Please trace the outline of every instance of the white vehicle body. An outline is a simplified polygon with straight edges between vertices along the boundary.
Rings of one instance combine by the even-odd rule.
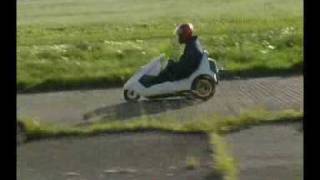
[[[136,93],[140,96],[147,97],[160,95],[165,94],[172,94],[177,93],[183,91],[190,91],[193,83],[196,78],[202,75],[208,76],[216,80],[216,74],[210,69],[209,59],[214,60],[208,57],[208,53],[205,51],[200,63],[198,69],[194,72],[187,78],[181,80],[175,81],[168,81],[158,84],[152,86],[147,88],[138,81],[142,76],[147,75],[155,76],[159,75],[160,71],[165,68],[165,65],[161,65],[161,61],[165,61],[163,54],[158,57],[154,59],[148,64],[142,67],[142,69],[132,76],[125,84],[123,88],[125,90],[132,91]]]

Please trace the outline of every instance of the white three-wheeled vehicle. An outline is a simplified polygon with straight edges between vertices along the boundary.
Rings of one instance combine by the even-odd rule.
[[[189,77],[181,80],[173,81],[168,81],[148,87],[143,84],[142,80],[144,76],[157,76],[165,67],[167,63],[163,54],[158,57],[154,59],[148,64],[144,66],[126,82],[123,88],[124,97],[126,101],[138,101],[142,97],[149,99],[177,96],[182,96],[200,98],[198,99],[206,100],[210,98],[215,94],[216,86],[218,83],[218,75],[219,71],[214,59],[208,57],[208,52],[205,50],[199,66],[196,71],[192,73]]]

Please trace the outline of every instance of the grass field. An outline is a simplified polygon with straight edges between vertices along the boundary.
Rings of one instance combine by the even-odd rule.
[[[17,57],[17,83],[19,91],[54,89],[65,89],[85,87],[106,87],[121,84],[129,77],[142,65],[161,53],[165,53],[169,57],[177,58],[183,47],[177,44],[173,31],[176,25],[182,22],[189,22],[193,23],[203,45],[209,52],[211,57],[216,59],[219,64],[234,73],[269,73],[287,71],[301,71],[303,62],[303,1],[298,0],[161,0],[46,0],[18,0]]]

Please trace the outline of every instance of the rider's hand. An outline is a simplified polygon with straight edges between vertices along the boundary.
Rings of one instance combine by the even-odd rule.
[[[173,72],[174,70],[175,61],[171,59],[170,60],[169,58],[168,63],[166,67],[167,71],[169,72],[169,71]]]
[[[161,69],[162,71],[165,67],[167,63],[167,60],[165,58],[161,58],[160,61]]]
[[[166,62],[166,59],[165,58],[161,58],[160,61],[161,65],[162,64]]]
[[[174,60],[170,59],[168,59],[168,65],[170,65],[174,64]]]

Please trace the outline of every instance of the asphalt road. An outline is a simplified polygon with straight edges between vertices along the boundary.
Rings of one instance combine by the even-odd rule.
[[[299,180],[303,179],[303,133],[301,130],[301,123],[293,123],[287,124],[284,124],[258,126],[228,135],[227,140],[231,146],[240,170],[240,180]]]
[[[212,164],[207,136],[200,134],[171,134],[155,132],[141,132],[139,133],[126,133],[108,134],[83,138],[75,137],[34,141],[18,146],[17,155],[17,178],[23,180],[44,180],[59,179],[72,180],[99,179],[123,180],[130,179],[153,180],[186,180],[190,179],[215,180],[222,179],[212,171]],[[73,126],[84,122],[83,116],[89,117],[86,121],[95,121],[108,118],[123,120],[138,117],[142,115],[175,117],[183,121],[218,115],[236,115],[242,112],[253,108],[262,107],[269,110],[292,109],[303,111],[303,76],[290,76],[232,80],[220,82],[214,97],[207,101],[195,101],[183,99],[174,99],[158,101],[142,101],[138,103],[126,103],[123,98],[121,88],[101,90],[91,90],[30,94],[17,94],[18,117],[30,117],[44,122],[59,124],[65,126]],[[239,160],[240,174],[240,180],[278,180],[302,179],[302,133],[295,130],[294,125],[274,125],[257,127],[228,135],[227,139],[232,146],[234,156]],[[195,159],[198,165],[195,169],[188,169],[187,165],[190,158]]]
[[[186,121],[203,117],[211,117],[218,114],[223,115],[236,115],[249,109],[262,107],[269,110],[276,110],[292,108],[298,110],[303,110],[303,76],[292,76],[288,77],[272,77],[221,81],[217,88],[215,96],[207,101],[195,101],[183,99],[175,99],[159,101],[145,101],[143,100],[138,103],[126,103],[122,95],[122,88],[99,90],[93,90],[71,91],[31,94],[17,94],[17,111],[18,117],[25,117],[56,124],[67,125],[75,125],[84,122],[83,117],[87,115],[89,121],[93,121],[103,119],[116,119],[123,120],[138,117],[142,115],[158,116],[156,115],[175,117],[180,120]]]
[[[173,134],[154,132],[145,132],[143,133],[122,133],[94,136],[96,137],[78,138],[69,138],[45,140],[35,141],[18,146],[17,153],[17,179],[22,180],[115,180],[203,180],[207,179],[216,180],[220,180],[220,177],[212,173],[212,166],[211,153],[207,136],[203,134]],[[194,169],[188,169],[190,158],[196,161]]]

